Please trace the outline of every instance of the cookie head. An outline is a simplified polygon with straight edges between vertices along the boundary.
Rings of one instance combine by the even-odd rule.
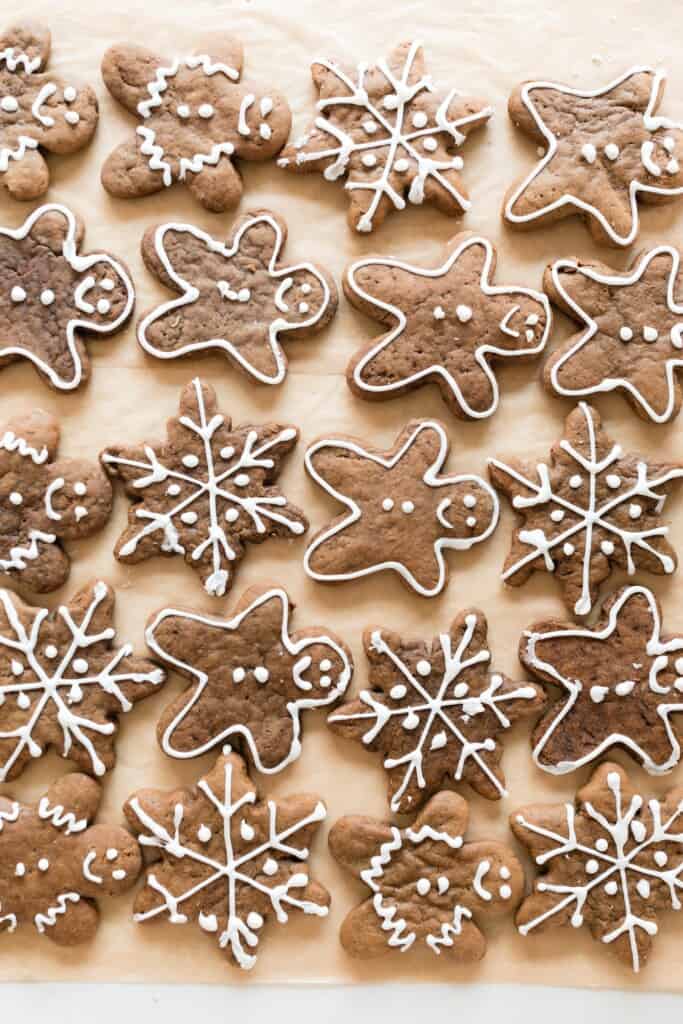
[[[327,310],[329,303],[329,290],[323,278],[304,267],[293,271],[282,279],[275,296],[275,303],[287,325],[305,326],[317,323]]]
[[[31,107],[31,113],[42,129],[39,138],[41,144],[53,153],[70,153],[86,144],[93,135],[98,120],[98,106],[95,92],[88,86],[79,88],[73,85],[65,85],[49,82],[43,86],[35,98]]]
[[[81,869],[82,877],[92,888],[92,895],[118,895],[130,889],[139,875],[142,867],[140,849],[133,836],[124,829],[105,825],[95,825],[82,834],[82,855]]]
[[[652,133],[651,137],[642,143],[640,149],[640,158],[648,179],[657,179],[661,178],[668,188],[683,186],[683,132],[676,129],[665,129]]]
[[[348,660],[340,648],[321,637],[306,645],[300,657],[293,666],[293,676],[295,684],[304,696],[319,697],[331,696],[334,690],[342,692],[346,688],[350,674]]]
[[[101,258],[79,276],[75,283],[73,299],[75,308],[87,322],[90,329],[97,330],[109,330],[118,325],[130,312],[132,307],[133,295],[131,283],[120,266]]]
[[[495,502],[491,492],[474,476],[472,479],[459,478],[458,482],[444,488],[442,499],[436,507],[434,513],[439,524],[443,530],[443,536],[447,538],[450,547],[468,547],[472,540],[489,529],[496,518]]]
[[[45,511],[52,524],[54,532],[66,539],[91,533],[105,525],[110,515],[112,499],[111,484],[97,463],[81,460],[64,459],[55,465],[45,496]]]
[[[524,295],[524,300],[521,305],[517,300],[520,296],[513,293],[509,297],[509,302],[499,325],[499,331],[509,339],[519,339],[524,343],[523,347],[534,349],[542,343],[547,329],[549,317],[547,306],[530,295]]]

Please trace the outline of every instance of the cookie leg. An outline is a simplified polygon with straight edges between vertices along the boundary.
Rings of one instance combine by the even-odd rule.
[[[97,930],[99,919],[99,914],[94,904],[82,898],[77,902],[70,902],[67,895],[65,902],[66,911],[62,913],[52,907],[54,924],[45,924],[45,935],[60,946],[73,946],[87,942],[93,938]],[[48,916],[50,911],[46,911],[44,916]]]
[[[225,155],[220,157],[215,166],[205,166],[196,174],[189,175],[187,181],[188,187],[191,192],[205,208],[213,212],[222,212],[237,205],[241,197],[242,191],[242,183],[240,175],[231,162],[230,156]]]
[[[22,159],[10,162],[7,170],[0,181],[14,199],[26,201],[34,199],[42,195],[47,191],[49,184],[49,171],[45,160],[38,150],[28,150]]]
[[[151,168],[135,141],[120,144],[109,156],[102,167],[101,178],[103,186],[111,195],[120,198],[132,198],[144,196],[160,191],[165,187],[162,172]]]

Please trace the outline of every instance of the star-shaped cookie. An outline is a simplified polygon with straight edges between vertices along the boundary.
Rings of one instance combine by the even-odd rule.
[[[282,265],[279,259],[288,234],[284,219],[266,210],[247,213],[236,222],[229,240],[224,244],[191,224],[167,223],[148,229],[142,241],[142,255],[149,270],[181,296],[151,310],[138,324],[138,340],[147,353],[161,359],[219,351],[255,380],[270,384],[281,383],[287,372],[287,360],[280,343],[283,337],[305,338],[322,329],[336,313],[337,292],[331,275],[310,262]]]
[[[543,156],[523,181],[510,189],[504,203],[503,217],[512,227],[529,228],[579,213],[583,215],[595,240],[613,246],[629,246],[639,231],[638,202],[661,203],[683,194],[683,126],[656,113],[664,93],[665,73],[646,67],[633,67],[608,85],[592,90],[581,90],[549,81],[527,82],[517,88],[509,99],[509,113],[514,125],[544,147]]]
[[[363,398],[390,399],[431,381],[437,383],[450,410],[460,418],[478,419],[492,415],[498,407],[499,386],[491,364],[506,357],[529,358],[539,354],[545,346],[551,319],[548,301],[544,293],[521,287],[494,286],[491,282],[495,270],[496,252],[488,240],[468,232],[457,235],[448,243],[446,260],[436,268],[421,268],[393,258],[364,258],[349,266],[344,278],[344,291],[353,305],[390,329],[354,355],[346,372],[350,388]]]
[[[600,262],[562,259],[550,264],[545,273],[544,286],[552,301],[583,328],[552,352],[544,368],[544,382],[550,390],[563,396],[585,396],[618,390],[623,392],[635,411],[644,419],[657,423],[668,422],[678,415],[683,397],[676,373],[683,365],[683,304],[676,299],[683,294],[679,280],[681,252],[671,245],[660,245],[636,256],[628,271],[616,271]]]
[[[447,571],[444,552],[451,549],[466,550],[489,537],[495,528],[500,508],[494,491],[484,480],[472,474],[440,476],[450,448],[444,427],[436,421],[422,420],[407,424],[389,451],[367,448],[353,438],[324,438],[314,443],[306,453],[306,467],[315,482],[347,508],[316,535],[305,553],[305,572],[320,582],[338,582],[360,578],[387,569],[395,570],[407,585],[424,597],[439,595],[446,585]]]

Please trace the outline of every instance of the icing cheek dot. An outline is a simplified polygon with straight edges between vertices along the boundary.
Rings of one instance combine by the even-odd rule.
[[[80,497],[84,496],[87,492],[87,486],[83,481],[79,481],[74,484],[74,493]]]
[[[643,329],[643,338],[646,342],[651,343],[657,341],[658,337],[658,331],[654,328],[650,326],[645,326]]]
[[[199,465],[199,460],[197,456],[192,454],[187,455],[183,456],[182,461],[183,465],[188,468],[195,468]]]
[[[298,312],[301,314],[305,314],[309,312],[309,305],[305,302],[301,302],[298,306]]]
[[[190,117],[190,107],[186,104],[180,104],[177,108],[176,112],[178,117],[182,119],[186,119]]]
[[[418,894],[423,897],[427,895],[431,889],[431,885],[429,879],[423,877],[419,879],[416,884],[416,889]]]
[[[428,122],[428,118],[426,114],[422,111],[418,111],[413,114],[411,120],[413,126],[418,129],[422,129],[426,126]]]
[[[627,342],[631,341],[633,337],[633,333],[632,329],[627,326],[622,326],[619,331],[619,336],[622,341]]]
[[[0,100],[0,106],[4,112],[9,113],[17,112],[19,104],[15,97],[7,95]]]
[[[72,86],[67,86],[63,91],[63,98],[66,103],[71,103],[75,101],[77,96],[77,90]]]
[[[214,108],[211,104],[207,103],[202,103],[198,108],[197,112],[199,116],[204,119],[210,119],[214,114]]]
[[[394,507],[394,503],[393,499],[389,498],[385,498],[382,502],[382,509],[387,512],[391,511]]]
[[[66,111],[64,115],[64,120],[69,124],[73,126],[77,125],[80,120],[80,115],[75,111]]]
[[[507,884],[502,884],[499,889],[499,894],[501,898],[505,900],[510,899],[512,892],[511,887]]]
[[[614,143],[608,143],[604,148],[604,154],[607,159],[613,162],[617,160],[620,154],[620,150],[618,146]]]
[[[410,514],[415,511],[415,506],[413,502],[408,500],[402,502],[401,506],[402,512],[406,514]]]
[[[473,528],[476,526],[477,522],[476,517],[472,516],[468,516],[466,520],[466,524],[469,528]]]
[[[573,489],[577,489],[581,486],[582,482],[582,478],[579,474],[575,474],[570,477],[569,482],[569,486]]]
[[[106,858],[110,863],[117,859],[118,855],[118,850],[114,848],[108,848],[106,852]]]
[[[592,143],[587,143],[582,146],[581,151],[582,158],[588,163],[592,164],[595,162],[597,155],[596,147]]]
[[[41,304],[47,307],[54,303],[55,299],[55,293],[50,289],[44,289],[40,295],[40,300]]]
[[[121,881],[126,878],[127,872],[123,869],[114,869],[112,872],[112,878],[116,881]]]
[[[456,315],[458,319],[461,323],[466,323],[472,318],[473,312],[471,308],[466,305],[462,304],[457,306],[456,311]]]
[[[111,304],[109,300],[103,298],[98,300],[96,308],[98,313],[102,315],[106,315],[111,310]]]
[[[416,669],[417,672],[420,676],[425,677],[431,673],[432,667],[429,661],[423,659],[417,662]]]

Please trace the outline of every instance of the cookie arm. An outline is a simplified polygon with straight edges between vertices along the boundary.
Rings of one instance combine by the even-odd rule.
[[[7,171],[0,175],[0,183],[14,199],[21,201],[36,199],[47,191],[49,184],[49,172],[47,164],[41,153],[35,149],[26,151],[20,160],[10,161]]]
[[[133,140],[121,144],[110,153],[102,168],[101,175],[102,184],[106,191],[118,198],[129,198],[145,196],[161,191],[165,186],[162,170],[151,169],[148,159],[141,151],[137,141]]]

